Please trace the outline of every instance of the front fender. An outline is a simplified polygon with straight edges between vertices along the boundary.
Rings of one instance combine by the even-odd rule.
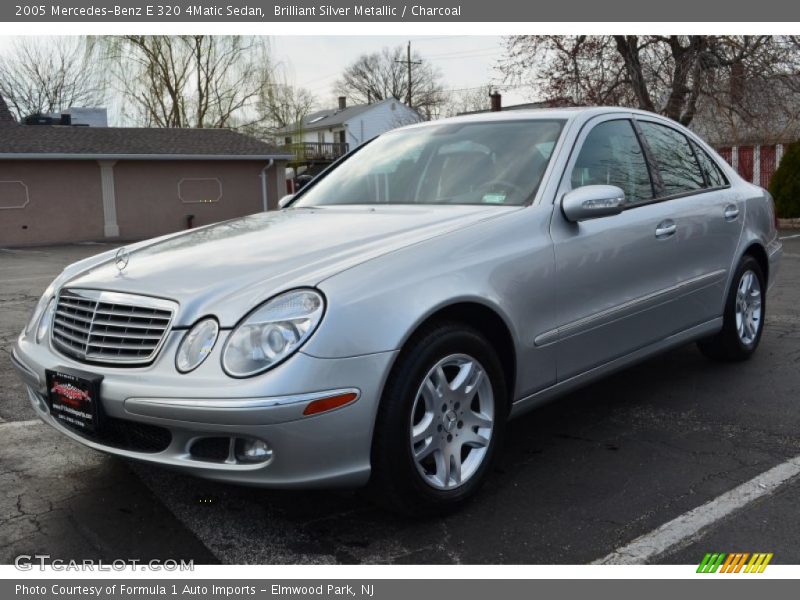
[[[353,356],[400,349],[421,323],[446,306],[464,302],[474,302],[492,309],[506,323],[514,341],[517,359],[517,372],[525,376],[517,384],[527,387],[541,385],[542,381],[549,382],[554,372],[554,359],[548,350],[535,348],[534,340],[537,334],[552,326],[555,320],[554,258],[548,230],[552,206],[532,206],[519,211],[396,251],[333,276],[318,284],[328,300],[327,313],[319,329],[302,351],[313,356],[329,358]],[[539,353],[535,361],[532,354]]]

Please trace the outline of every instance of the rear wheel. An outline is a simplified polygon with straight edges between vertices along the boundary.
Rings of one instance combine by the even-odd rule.
[[[760,341],[763,329],[765,314],[765,292],[766,288],[764,274],[757,260],[748,255],[743,258],[736,270],[726,303],[722,330],[714,336],[700,342],[698,346],[705,355],[717,360],[738,361],[748,359],[756,350]]]
[[[458,323],[446,323],[429,328],[414,337],[401,354],[386,386],[377,418],[373,444],[371,488],[380,504],[407,514],[441,512],[454,509],[476,492],[485,479],[504,429],[507,409],[506,387],[498,357],[488,341],[477,331]]]

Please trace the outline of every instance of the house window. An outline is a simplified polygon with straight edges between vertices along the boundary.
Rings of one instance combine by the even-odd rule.
[[[181,202],[186,204],[207,203],[214,203],[219,201],[222,197],[222,186],[221,181],[217,178],[183,178],[178,183],[178,195]]]
[[[319,144],[321,144],[325,143],[325,135],[324,131],[321,131],[317,132],[317,140]]]
[[[286,136],[284,140],[284,143],[287,145],[291,145],[292,143],[292,139],[290,136]]]
[[[26,207],[29,202],[29,197],[28,188],[24,182],[17,180],[12,181],[0,181],[0,209],[22,209]]]

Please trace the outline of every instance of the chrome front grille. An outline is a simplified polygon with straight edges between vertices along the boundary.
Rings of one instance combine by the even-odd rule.
[[[133,365],[149,363],[155,358],[165,339],[177,307],[176,303],[167,300],[107,291],[77,289],[65,289],[60,292],[52,325],[51,337],[54,347],[66,355],[84,362]]]

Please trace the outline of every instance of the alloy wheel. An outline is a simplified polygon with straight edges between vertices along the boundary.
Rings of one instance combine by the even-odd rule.
[[[760,281],[753,271],[748,270],[743,273],[737,288],[735,314],[737,333],[742,343],[749,346],[756,340],[762,324],[762,297]]]
[[[417,469],[427,483],[436,489],[447,490],[458,488],[466,482],[478,471],[486,456],[494,427],[495,408],[493,388],[487,372],[476,359],[465,354],[454,354],[441,359],[429,370],[417,392],[411,414],[410,437],[411,452]]]

